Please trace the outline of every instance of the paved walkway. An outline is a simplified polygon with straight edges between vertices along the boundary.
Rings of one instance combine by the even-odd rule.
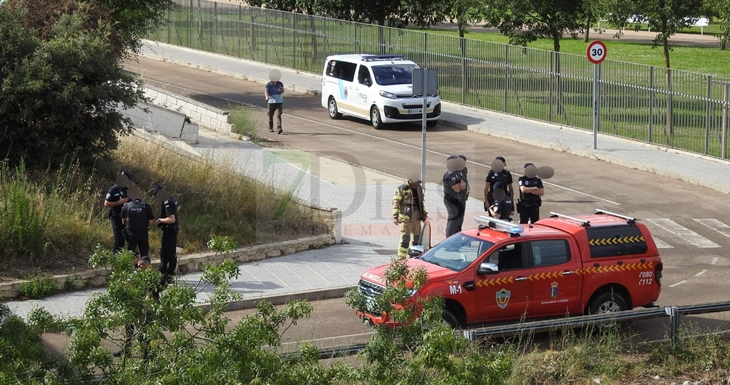
[[[300,151],[269,150],[210,131],[201,130],[199,144],[187,148],[196,153],[230,163],[249,176],[292,191],[301,199],[323,207],[337,207],[343,210],[343,239],[346,244],[243,265],[241,277],[233,282],[233,288],[247,298],[253,298],[356,285],[360,273],[368,267],[388,262],[395,252],[397,228],[390,222],[390,202],[394,188],[402,182],[397,178]],[[443,119],[450,124],[543,147],[547,147],[667,175],[730,193],[729,163],[610,137],[599,137],[599,150],[592,150],[592,136],[586,132],[446,103]],[[258,63],[171,46],[153,43],[154,47],[146,46],[143,51],[145,56],[199,67],[253,81],[266,82],[270,66]],[[89,297],[104,289],[60,295],[37,301],[9,302],[10,308],[22,317],[35,307],[43,306],[53,314],[73,316],[81,314]],[[443,239],[444,211],[438,185],[428,183],[426,204],[434,227],[434,243]],[[303,91],[318,91],[320,82],[318,76],[282,69],[287,86]],[[470,226],[476,213],[482,213],[482,202],[470,199],[465,226]],[[181,277],[183,281],[196,282],[200,274],[189,274]],[[198,300],[203,302],[208,292],[199,294]],[[317,175],[327,175],[327,180],[320,179]]]

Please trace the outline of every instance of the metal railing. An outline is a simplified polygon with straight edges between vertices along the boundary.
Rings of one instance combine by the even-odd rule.
[[[520,323],[512,325],[495,326],[455,331],[457,336],[461,336],[473,342],[488,337],[508,337],[527,333],[532,334],[551,332],[567,328],[575,328],[589,326],[595,326],[608,323],[620,323],[668,317],[670,318],[669,336],[672,343],[677,343],[680,337],[679,333],[680,317],[686,315],[694,315],[730,311],[730,302],[720,302],[716,303],[683,306],[671,306],[604,314],[598,314],[572,317],[539,321]],[[366,343],[348,346],[320,349],[320,359],[326,359],[356,354],[366,348]],[[293,356],[299,353],[284,353],[283,357]]]
[[[317,74],[321,73],[325,58],[331,54],[354,53],[402,54],[423,67],[438,68],[441,95],[444,100],[584,129],[592,129],[592,66],[584,56],[521,47],[444,35],[351,22],[315,16],[199,0],[176,0],[178,7],[169,13],[170,23],[148,37],[158,41],[277,65]],[[664,68],[607,60],[601,64],[601,133],[608,134],[723,158],[728,156],[728,116],[730,79],[671,69],[669,84]]]

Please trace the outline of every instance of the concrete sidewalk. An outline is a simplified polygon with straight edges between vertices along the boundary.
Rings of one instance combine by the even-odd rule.
[[[726,193],[730,193],[730,179],[724,176],[730,171],[730,162],[687,152],[600,134],[598,138],[598,149],[593,150],[593,137],[591,132],[470,107],[444,102],[442,123],[461,128],[540,147],[591,158],[631,168],[654,173],[690,183],[714,189]],[[289,88],[302,92],[318,93],[321,88],[321,76],[256,62],[156,42],[146,41],[141,54],[145,57],[203,69],[216,73],[262,83],[268,82],[268,70],[278,67],[284,75],[283,79]]]

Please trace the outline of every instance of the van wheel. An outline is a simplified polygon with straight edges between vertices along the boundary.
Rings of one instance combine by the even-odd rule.
[[[338,112],[338,109],[337,104],[334,98],[330,97],[328,101],[328,109],[329,117],[332,119],[338,119],[342,117],[342,114]]]
[[[454,313],[447,309],[443,309],[442,312],[442,319],[443,321],[454,329],[458,329],[459,327],[459,323],[457,318],[454,314]]]
[[[377,107],[375,105],[371,107],[370,114],[372,126],[376,129],[381,129],[384,127],[384,123],[382,122],[380,113]]]
[[[436,127],[439,121],[438,120],[434,120],[432,121],[427,121],[427,127],[431,128]]]

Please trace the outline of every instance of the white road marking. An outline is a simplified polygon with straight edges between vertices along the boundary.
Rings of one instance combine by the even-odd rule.
[[[719,258],[718,257],[714,257],[711,262],[711,265],[715,265],[718,261]]]
[[[706,270],[702,270],[702,271],[694,275],[696,277],[698,277],[702,275],[708,271]]]
[[[671,287],[675,287],[679,285],[683,284],[687,282],[686,280],[682,280],[682,281],[676,283],[672,285],[669,286]]]
[[[718,220],[714,219],[694,219],[694,220],[719,233],[729,238],[730,238],[730,226]]]
[[[647,220],[669,232],[694,245],[701,248],[719,248],[721,246],[703,237],[691,230],[678,224],[678,223],[666,218],[656,218]]]
[[[674,247],[663,241],[658,238],[654,237],[653,238],[658,249],[670,249],[674,248]]]
[[[365,336],[374,334],[374,332],[369,332],[365,333],[362,333],[346,335],[320,338],[307,340],[294,341],[290,342],[281,343],[281,345],[287,345],[296,344],[309,343],[319,341],[331,340],[336,339],[342,339],[356,337]]]
[[[319,121],[285,113],[284,116],[291,117],[311,123],[336,129],[354,134],[388,142],[394,144],[419,150],[421,147],[385,138],[348,129]],[[266,108],[256,105],[232,99],[206,93],[192,89],[176,86],[168,82],[160,81],[153,79],[147,79],[160,83],[187,91],[192,91],[196,93],[239,104],[260,109],[266,110]],[[615,205],[619,206],[622,204],[593,195],[561,185],[543,181],[543,184],[555,187],[581,195]],[[427,149],[426,151],[430,153],[445,157],[453,155]],[[471,161],[466,162],[488,168],[491,168],[490,165]],[[519,177],[523,175],[514,172],[510,172]]]

